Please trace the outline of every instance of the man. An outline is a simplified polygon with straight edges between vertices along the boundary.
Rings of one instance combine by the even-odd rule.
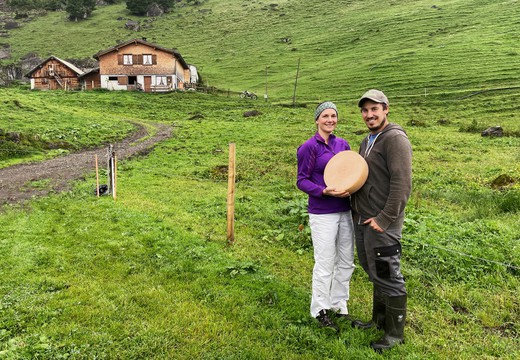
[[[373,303],[372,320],[366,323],[354,321],[352,326],[365,329],[375,327],[385,330],[384,336],[370,345],[375,351],[382,351],[404,342],[404,330],[407,296],[404,278],[400,270],[401,246],[401,238],[405,207],[411,192],[412,152],[411,145],[404,130],[399,125],[388,122],[389,101],[383,92],[373,89],[366,92],[358,102],[363,120],[371,133],[360,144],[360,153],[368,163],[369,173],[367,180],[363,187],[352,195],[357,253],[360,263],[373,285]]]

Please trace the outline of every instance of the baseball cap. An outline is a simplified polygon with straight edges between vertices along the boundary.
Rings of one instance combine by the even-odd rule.
[[[357,106],[361,107],[363,101],[367,99],[378,103],[383,103],[389,106],[389,102],[387,98],[383,92],[379,90],[373,89],[371,89],[366,92],[363,95],[360,99]]]

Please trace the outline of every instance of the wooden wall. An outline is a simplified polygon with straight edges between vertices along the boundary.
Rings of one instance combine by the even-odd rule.
[[[50,59],[50,60],[42,64],[40,68],[33,72],[30,78],[34,79],[34,89],[50,90],[61,89],[72,89],[79,88],[80,85],[77,74],[69,68],[60,62],[54,59]]]

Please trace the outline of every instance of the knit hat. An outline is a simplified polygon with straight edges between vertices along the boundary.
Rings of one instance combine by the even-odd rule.
[[[335,104],[333,102],[327,101],[328,102],[324,102],[318,105],[315,111],[314,116],[315,120],[317,120],[320,115],[324,110],[328,109],[332,109],[336,111],[336,114],[338,114],[337,108]]]
[[[387,105],[388,107],[389,103],[389,102],[387,98],[383,92],[379,90],[373,89],[371,89],[364,93],[358,103],[358,106],[361,107],[364,100],[369,100],[373,101],[377,103],[382,103]]]

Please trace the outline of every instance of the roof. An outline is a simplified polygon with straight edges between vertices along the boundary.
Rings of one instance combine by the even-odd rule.
[[[87,76],[92,74],[99,73],[100,69],[99,67],[92,69],[83,73],[83,74],[78,77],[83,78]]]
[[[44,64],[51,60],[56,60],[58,61],[73,71],[78,75],[83,75],[84,71],[67,61],[66,61],[54,56],[50,56],[50,57],[43,61],[38,65],[27,73],[24,77],[29,77],[37,70],[43,67]]]
[[[112,52],[117,51],[122,48],[133,43],[136,44],[142,44],[149,47],[169,53],[175,56],[180,62],[185,69],[188,69],[188,65],[181,55],[177,49],[170,49],[145,41],[147,40],[135,38],[118,44],[116,46],[109,48],[105,50],[102,50],[92,56],[97,60],[99,60],[99,57]]]

